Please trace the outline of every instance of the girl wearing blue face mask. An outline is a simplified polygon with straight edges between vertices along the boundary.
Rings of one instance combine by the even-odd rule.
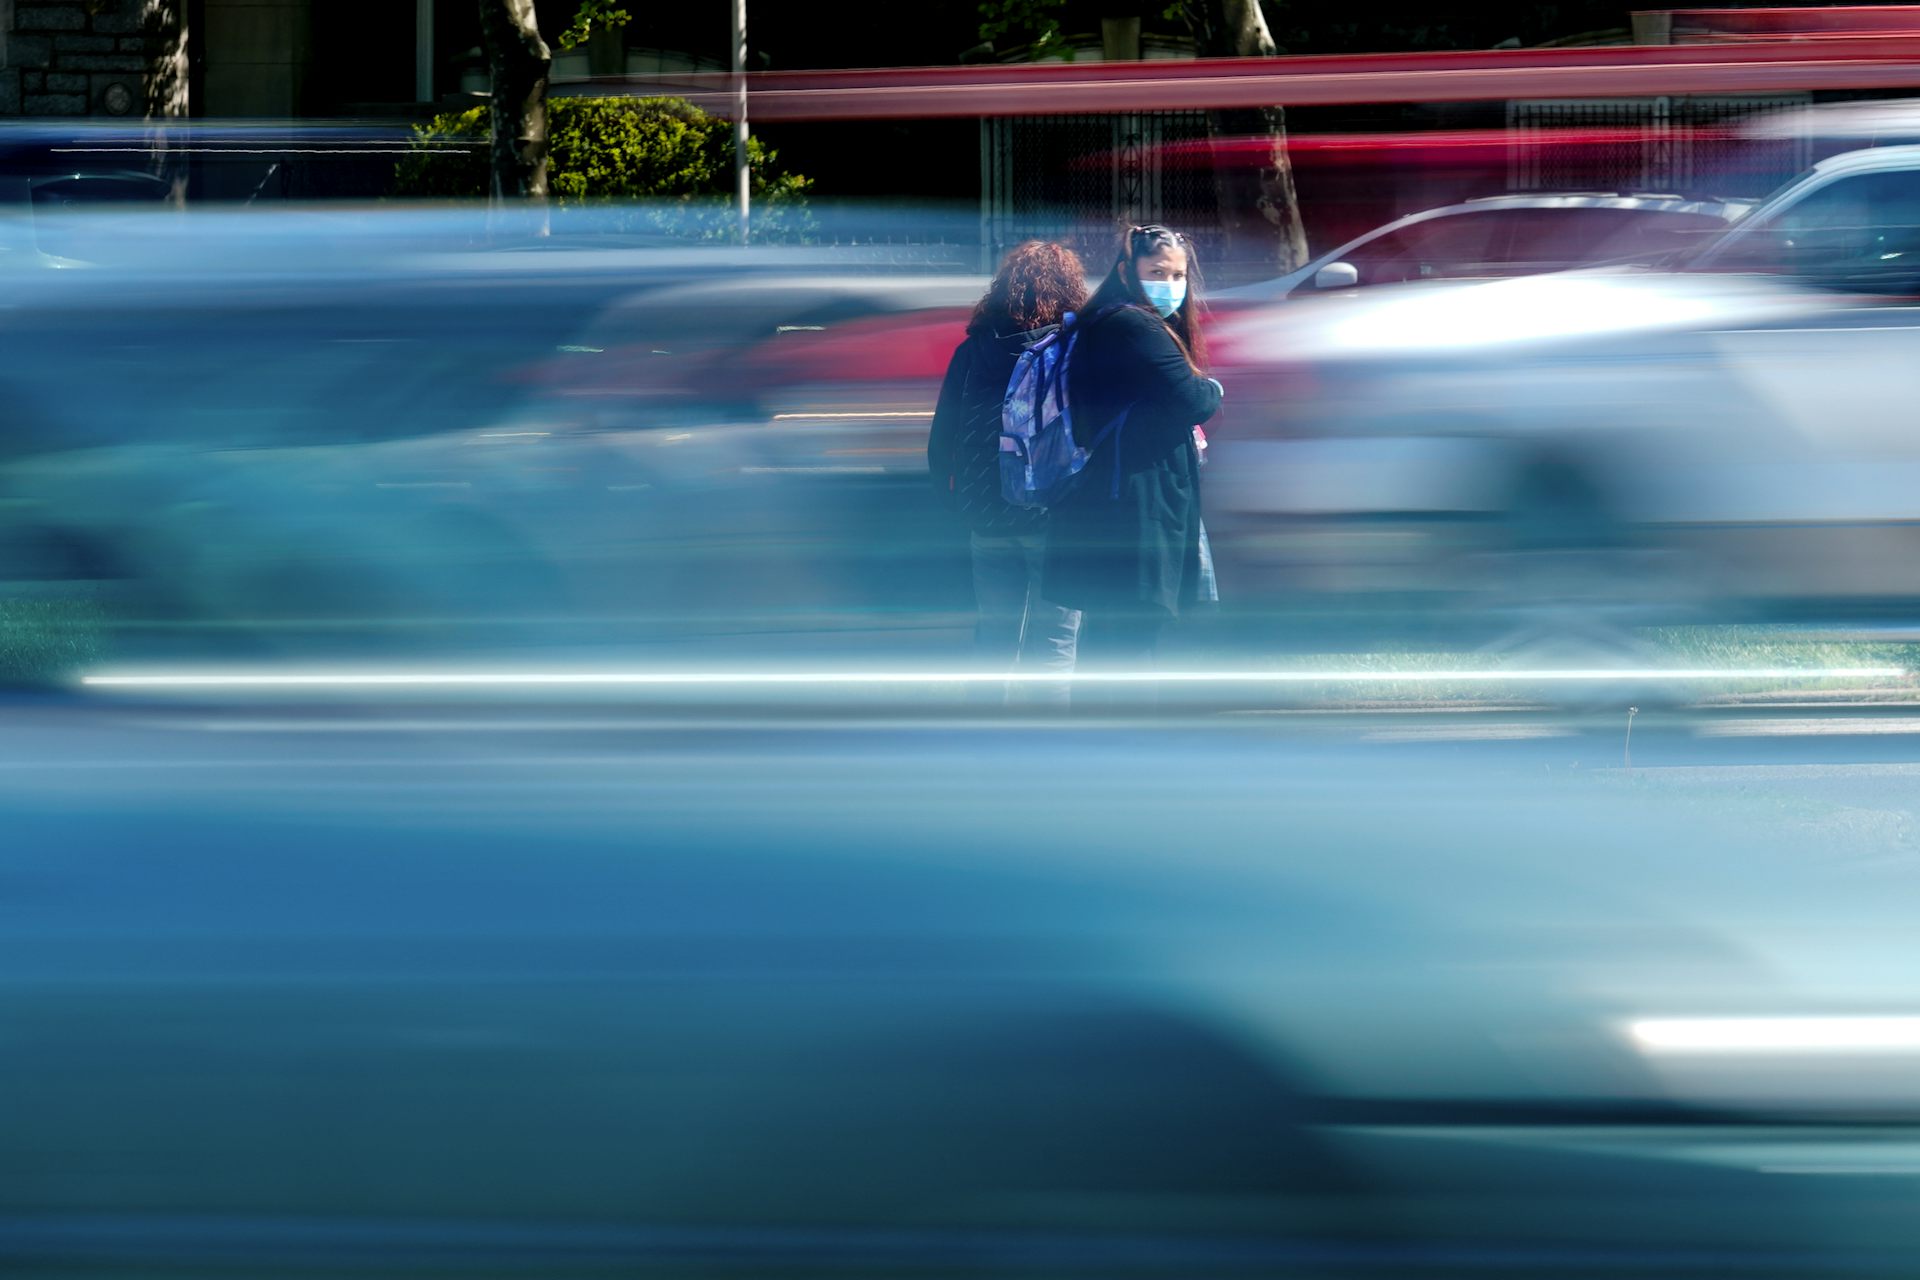
[[[1213,416],[1221,403],[1221,385],[1204,375],[1205,351],[1200,329],[1197,266],[1190,241],[1162,225],[1129,227],[1113,269],[1082,311],[1085,320],[1069,363],[1068,380],[1076,438],[1093,451],[1076,490],[1052,510],[1045,578],[1047,597],[1083,613],[1077,669],[1089,673],[1151,670],[1167,624],[1212,593],[1201,528],[1200,461],[1193,429]],[[1096,692],[1119,687],[1090,682],[1075,688],[1075,705],[1110,702]]]

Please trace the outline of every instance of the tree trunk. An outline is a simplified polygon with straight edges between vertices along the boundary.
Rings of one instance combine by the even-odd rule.
[[[1214,173],[1220,215],[1229,255],[1240,268],[1259,275],[1285,274],[1308,261],[1308,248],[1287,150],[1285,112],[1278,107],[1209,111],[1209,129],[1214,138],[1259,135],[1269,142],[1258,166],[1216,163]],[[1277,51],[1258,0],[1209,0],[1200,43],[1206,56],[1273,57]]]
[[[147,119],[183,118],[190,114],[190,65],[184,0],[149,0],[142,11],[142,35],[147,64],[146,68],[144,113]]]
[[[491,192],[495,202],[517,197],[543,202],[548,194],[548,150],[547,95],[552,53],[539,34],[532,0],[479,0],[481,27],[491,74],[490,144]]]
[[[169,205],[185,208],[188,192],[187,164],[172,154],[165,122],[190,116],[192,76],[184,0],[148,0],[141,12],[146,67],[144,112],[146,120],[162,122],[148,134],[151,172],[170,183]]]

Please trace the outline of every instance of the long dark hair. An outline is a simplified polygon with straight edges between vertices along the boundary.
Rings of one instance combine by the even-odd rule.
[[[1030,239],[1007,252],[985,295],[978,302],[968,323],[968,334],[989,336],[1022,333],[1060,323],[1065,313],[1081,309],[1086,297],[1085,267],[1076,253],[1058,244]]]
[[[1086,308],[1089,314],[1113,305],[1134,305],[1146,310],[1167,327],[1196,371],[1206,368],[1205,342],[1200,321],[1204,309],[1199,266],[1191,239],[1160,224],[1129,226],[1123,233],[1114,265]],[[1181,306],[1171,317],[1161,318],[1146,298],[1133,267],[1137,260],[1167,247],[1177,247],[1185,252],[1187,263],[1187,292]]]

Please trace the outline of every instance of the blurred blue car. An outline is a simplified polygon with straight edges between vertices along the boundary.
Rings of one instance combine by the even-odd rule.
[[[1056,734],[1046,790],[987,792],[996,763],[1035,749],[1031,731],[744,736],[576,737],[552,729],[281,732],[236,716],[213,736],[123,717],[30,740],[52,754],[0,777],[0,963],[0,1263],[12,1274],[588,1275],[1049,1276],[1888,1276],[1910,1272],[1920,1250],[1910,1199],[1920,1090],[1913,1068],[1911,865],[1844,812],[1783,827],[1777,795],[1591,776],[1435,766],[1434,759],[1204,735]]]
[[[326,652],[533,650],[715,632],[784,633],[843,617],[861,628],[955,611],[965,599],[964,561],[925,503],[920,454],[929,409],[870,414],[780,401],[748,359],[776,335],[970,302],[976,280],[907,268],[862,249],[630,245],[597,234],[593,212],[556,216],[552,234],[534,239],[498,230],[483,211],[347,208],[91,216],[82,225],[115,253],[90,269],[15,276],[0,322],[8,353],[0,384],[12,411],[0,447],[0,581],[91,584],[122,623],[120,653]]]

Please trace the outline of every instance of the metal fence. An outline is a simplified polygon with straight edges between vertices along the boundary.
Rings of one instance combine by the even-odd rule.
[[[1029,238],[1053,239],[1076,249],[1096,271],[1112,250],[1118,229],[1129,223],[1160,221],[1174,225],[1193,238],[1203,259],[1218,249],[1221,238],[1211,171],[1205,164],[1166,164],[1164,151],[1168,144],[1202,140],[1208,133],[1204,111],[988,118],[981,123],[982,202],[981,237],[983,268],[990,268],[1007,248]]]
[[[1516,192],[1572,189],[1705,194],[1756,194],[1811,163],[1811,142],[1804,137],[1758,147],[1726,137],[1725,127],[1755,116],[1805,108],[1810,95],[1802,93],[1759,96],[1682,96],[1630,99],[1577,99],[1511,101],[1507,113],[1510,140],[1508,187]],[[1570,129],[1629,130],[1634,136],[1577,146],[1538,146],[1539,135]],[[1729,185],[1756,189],[1731,191]]]
[[[1205,111],[988,118],[981,121],[980,266],[989,270],[1007,248],[1027,238],[1051,239],[1073,246],[1097,271],[1111,251],[1119,226],[1161,220],[1192,236],[1203,261],[1220,261],[1224,244],[1213,173],[1208,163],[1169,160],[1169,145],[1204,140],[1209,134]],[[1517,191],[1598,190],[1758,196],[1811,163],[1813,147],[1806,136],[1762,143],[1735,140],[1725,127],[1758,115],[1805,108],[1808,93],[1767,95],[1706,95],[1629,99],[1547,99],[1508,102],[1508,189]],[[1616,136],[1574,146],[1548,144],[1547,137],[1563,130],[1615,130]]]

